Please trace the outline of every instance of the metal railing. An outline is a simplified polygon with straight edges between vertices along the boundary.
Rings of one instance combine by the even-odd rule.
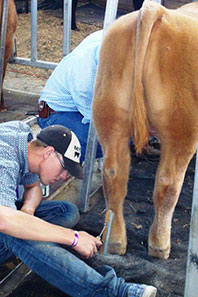
[[[1,20],[1,24],[0,47],[0,95],[1,97],[2,86],[3,76],[4,60],[5,50],[6,32],[7,24],[8,8],[9,0],[4,0],[2,3],[2,19],[0,15]]]
[[[19,64],[36,67],[47,69],[51,69],[53,70],[57,65],[57,63],[54,63],[45,61],[37,60],[37,15],[38,1],[36,0],[32,0],[31,3],[31,59],[24,58],[20,57],[14,57],[12,61],[12,63]],[[63,27],[63,56],[67,55],[70,51],[71,39],[71,18],[72,4],[72,0],[64,0],[64,5],[63,9],[64,11],[63,16],[64,14]]]
[[[12,55],[11,63],[18,64],[36,67],[53,70],[57,65],[57,63],[39,60],[37,58],[37,16],[38,0],[32,0],[31,3],[31,58],[29,59],[22,57],[15,57]],[[63,56],[67,55],[70,51],[71,41],[71,26],[72,4],[72,0],[64,0],[64,4],[63,8],[64,12],[63,27]],[[3,72],[4,62],[5,48],[6,32],[7,24],[8,8],[9,0],[2,0],[2,19],[1,23],[0,56],[0,95],[2,88]]]
[[[186,273],[185,288],[184,297],[197,297],[198,295],[198,152],[197,150],[196,155],[195,175],[194,178],[193,197],[192,204],[191,214],[190,231],[189,236],[188,255]]]

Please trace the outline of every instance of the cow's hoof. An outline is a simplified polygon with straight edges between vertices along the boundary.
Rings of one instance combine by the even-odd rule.
[[[123,246],[123,244],[114,242],[111,242],[109,245],[109,247],[110,253],[115,254],[124,255],[126,252],[126,245]]]
[[[73,26],[75,27],[72,27],[72,30],[76,31],[80,31],[80,30],[77,26]]]
[[[126,244],[121,243],[117,242],[109,242],[107,249],[107,253],[114,254],[124,255],[126,252]]]
[[[163,259],[168,259],[169,257],[170,252],[170,248],[169,247],[165,249],[162,249],[154,248],[150,246],[149,247],[148,252],[149,256],[151,256]]]

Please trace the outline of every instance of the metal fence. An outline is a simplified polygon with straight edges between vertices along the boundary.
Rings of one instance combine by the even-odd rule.
[[[15,64],[19,64],[24,65],[53,70],[57,65],[57,63],[55,63],[39,60],[37,58],[37,18],[38,0],[31,0],[31,58],[29,59],[22,57],[16,57],[12,56],[11,62]],[[64,4],[63,8],[64,12],[63,25],[63,56],[67,55],[70,51],[71,39],[71,30],[72,0],[64,0]],[[4,63],[5,45],[5,40],[7,23],[8,7],[9,0],[3,0],[2,7],[2,13],[1,32],[0,37],[1,35],[0,44],[0,95],[2,90],[3,70]]]
[[[52,69],[53,70],[57,65],[57,63],[53,63],[39,60],[37,60],[37,15],[38,1],[36,0],[32,0],[31,3],[31,59],[27,59],[22,57],[14,57],[12,61],[12,63],[19,64],[36,67],[48,69]],[[71,16],[72,4],[72,0],[64,0],[64,5],[63,9],[64,11],[63,16],[64,14],[63,27],[63,56],[67,55],[70,51],[71,37]]]

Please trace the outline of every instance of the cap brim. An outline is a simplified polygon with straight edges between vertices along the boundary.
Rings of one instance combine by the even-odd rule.
[[[65,157],[63,157],[65,166],[65,169],[68,170],[68,171],[71,175],[77,177],[75,178],[83,179],[83,170],[82,166],[78,163],[73,161],[72,160]]]

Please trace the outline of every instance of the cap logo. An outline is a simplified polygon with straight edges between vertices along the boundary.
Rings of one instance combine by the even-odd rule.
[[[81,146],[79,141],[75,134],[71,131],[71,140],[69,145],[64,155],[64,157],[65,157],[74,161],[75,162],[80,163],[81,150]]]

